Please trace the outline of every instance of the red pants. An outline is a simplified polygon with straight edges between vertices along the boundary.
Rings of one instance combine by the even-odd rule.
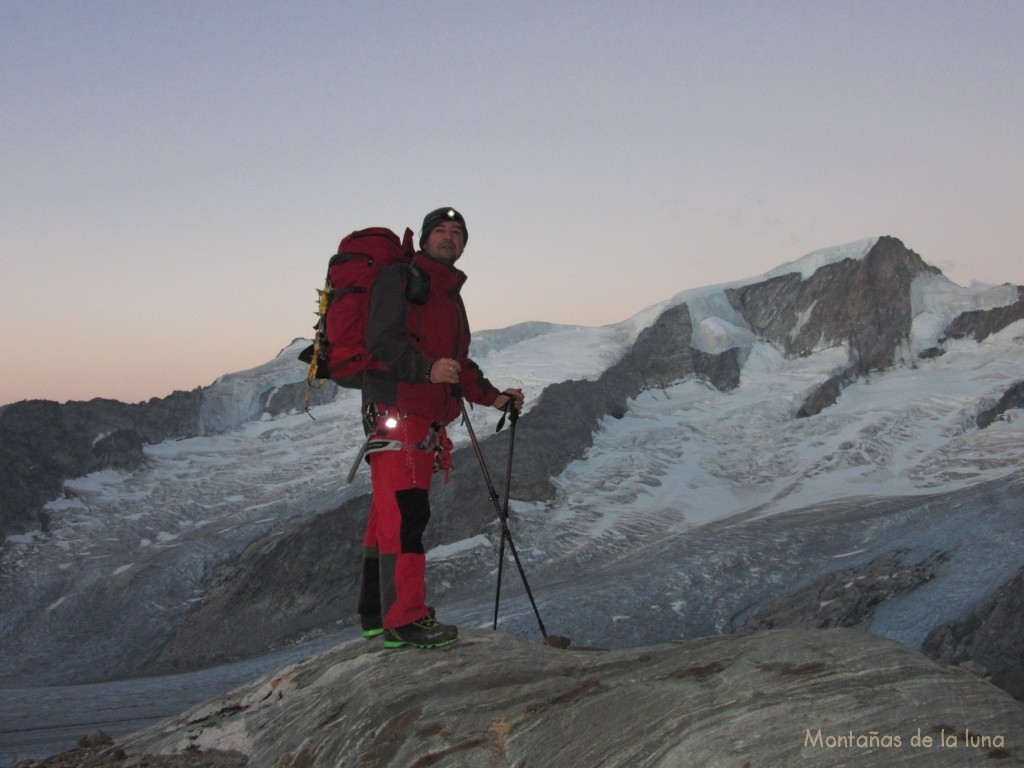
[[[373,496],[364,542],[368,567],[375,552],[379,559],[380,612],[384,628],[400,627],[425,617],[429,612],[425,602],[425,553],[422,538],[430,517],[429,489],[439,454],[437,446],[450,446],[444,431],[423,417],[407,416],[399,418],[394,426],[387,426],[387,416],[396,414],[394,408],[385,413],[381,409],[375,434],[378,438],[401,442],[399,449],[378,451],[369,455]]]

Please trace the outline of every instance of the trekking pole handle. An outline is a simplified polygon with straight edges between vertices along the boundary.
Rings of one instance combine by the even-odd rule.
[[[495,432],[500,432],[505,423],[506,417],[509,419],[510,424],[514,425],[518,419],[520,412],[515,404],[516,400],[516,394],[521,395],[521,391],[507,390],[501,393],[508,398],[505,404],[501,407],[502,415],[496,427]]]

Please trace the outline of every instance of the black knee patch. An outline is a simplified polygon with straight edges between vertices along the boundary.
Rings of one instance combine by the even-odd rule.
[[[425,489],[414,488],[396,492],[396,498],[401,517],[400,537],[401,541],[401,553],[406,554],[425,554],[422,537],[430,517],[428,493]]]

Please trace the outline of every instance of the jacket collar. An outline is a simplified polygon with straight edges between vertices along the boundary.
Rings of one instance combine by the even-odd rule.
[[[467,275],[455,266],[436,260],[421,251],[416,253],[413,263],[429,275],[433,283],[446,290],[457,289],[466,281]]]

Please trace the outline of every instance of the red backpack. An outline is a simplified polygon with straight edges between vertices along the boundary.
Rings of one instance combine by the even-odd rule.
[[[411,262],[414,252],[412,229],[406,229],[402,241],[389,228],[375,227],[353,232],[341,240],[337,254],[331,257],[324,289],[318,292],[318,320],[313,344],[301,352],[298,359],[309,364],[307,380],[310,384],[316,379],[330,379],[342,387],[361,388],[365,371],[384,365],[372,359],[365,341],[370,292],[381,270],[397,262]]]

